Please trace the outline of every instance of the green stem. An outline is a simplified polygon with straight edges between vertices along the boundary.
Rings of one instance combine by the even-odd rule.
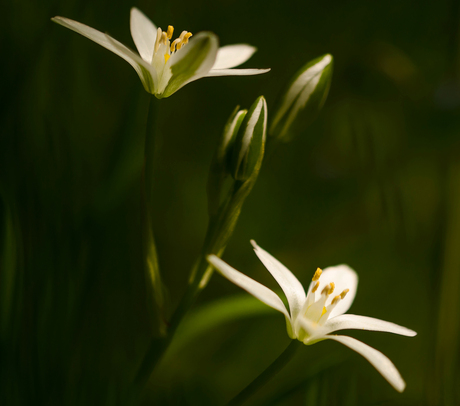
[[[252,189],[257,179],[263,159],[263,153],[262,151],[255,166],[251,177],[244,181],[239,181],[235,180],[231,189],[227,197],[220,206],[217,213],[211,217],[209,223],[202,251],[192,271],[192,275],[186,292],[179,305],[176,309],[170,321],[167,336],[161,339],[153,338],[138,373],[135,382],[140,385],[145,385],[153,370],[164,354],[172,340],[174,336],[175,332],[181,321],[190,309],[201,291],[203,290],[212,274],[212,268],[207,261],[207,255],[214,254],[220,257],[223,253],[235,227],[245,200]]]
[[[157,110],[157,105],[155,97],[151,96],[149,102],[144,145],[144,160],[142,174],[141,209],[142,214],[143,248],[143,254],[145,262],[145,268],[147,295],[147,305],[152,321],[152,331],[153,337],[146,355],[143,360],[139,368],[133,384],[133,395],[132,403],[135,404],[139,395],[147,382],[151,372],[151,365],[155,360],[156,353],[161,354],[164,350],[168,338],[165,334],[166,330],[166,326],[162,316],[163,296],[158,259],[154,238],[152,218],[152,204],[154,200],[153,181]]]
[[[143,171],[145,196],[148,210],[150,212],[153,199],[153,176],[156,132],[157,114],[157,101],[155,97],[151,95],[149,102],[144,145],[144,164]]]
[[[228,403],[228,406],[236,406],[244,404],[248,399],[266,384],[292,359],[296,352],[304,343],[294,339],[288,346],[268,368],[266,369],[244,389]]]

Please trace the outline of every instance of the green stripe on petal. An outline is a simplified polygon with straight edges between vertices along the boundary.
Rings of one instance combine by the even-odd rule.
[[[172,76],[163,93],[156,96],[160,98],[168,97],[174,93],[186,84],[205,76],[211,69],[215,61],[218,49],[218,38],[212,33],[204,32],[198,34],[182,49],[170,58],[171,66]]]

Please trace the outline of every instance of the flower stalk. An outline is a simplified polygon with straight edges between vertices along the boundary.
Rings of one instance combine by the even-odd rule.
[[[264,386],[277,374],[285,367],[294,356],[302,345],[301,341],[292,340],[286,348],[276,359],[273,363],[269,366],[243,390],[228,403],[228,406],[237,406],[242,405]]]
[[[154,194],[153,189],[153,177],[155,146],[156,129],[157,107],[157,102],[154,97],[150,97],[148,111],[145,135],[144,154],[144,160],[142,174],[142,198],[141,207],[143,231],[143,249],[145,261],[145,272],[149,299],[148,304],[149,311],[152,317],[152,328],[154,336],[161,336],[166,334],[166,327],[162,316],[163,298],[163,293],[157,253],[154,237],[151,211]]]

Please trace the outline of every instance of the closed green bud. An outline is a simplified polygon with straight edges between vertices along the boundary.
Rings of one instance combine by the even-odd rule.
[[[215,158],[217,163],[222,169],[225,174],[228,174],[228,170],[232,153],[232,148],[240,127],[248,111],[246,110],[240,110],[238,105],[227,122],[224,130],[221,143],[217,149]]]
[[[209,213],[214,214],[219,206],[223,184],[227,176],[230,175],[229,169],[231,156],[232,156],[232,146],[236,138],[239,129],[247,113],[247,110],[239,110],[239,106],[237,106],[229,118],[225,126],[220,143],[215,152],[209,173],[207,188],[208,198],[208,205]]]
[[[256,168],[260,167],[264,152],[266,135],[267,119],[267,105],[264,97],[260,96],[253,104],[242,122],[232,146],[233,149],[230,163],[230,171],[233,178],[239,181],[244,181],[250,178],[253,174]]]
[[[323,105],[327,97],[331,81],[333,68],[333,58],[331,54],[326,54],[311,61],[301,68],[290,83],[282,98],[269,129],[269,136],[281,141],[285,142],[289,141],[306,128],[316,117]]]

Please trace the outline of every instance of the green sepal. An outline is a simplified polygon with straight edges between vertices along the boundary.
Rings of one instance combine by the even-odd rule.
[[[202,32],[195,36],[181,53],[181,57],[171,67],[172,76],[163,93],[155,96],[158,98],[164,98],[168,97],[185,85],[191,81],[206,75],[212,67],[214,63],[218,48],[218,40],[215,34],[208,32]]]
[[[304,130],[314,121],[322,107],[327,97],[331,82],[333,69],[333,57],[328,53],[309,62],[299,70],[289,84],[281,99],[269,129],[269,136],[275,138],[279,141],[288,142]]]
[[[267,118],[267,105],[264,97],[260,96],[253,104],[246,115],[237,135],[233,145],[233,149],[230,166],[232,176],[235,180],[244,181],[250,178],[258,162],[260,157],[264,152],[266,134]]]

